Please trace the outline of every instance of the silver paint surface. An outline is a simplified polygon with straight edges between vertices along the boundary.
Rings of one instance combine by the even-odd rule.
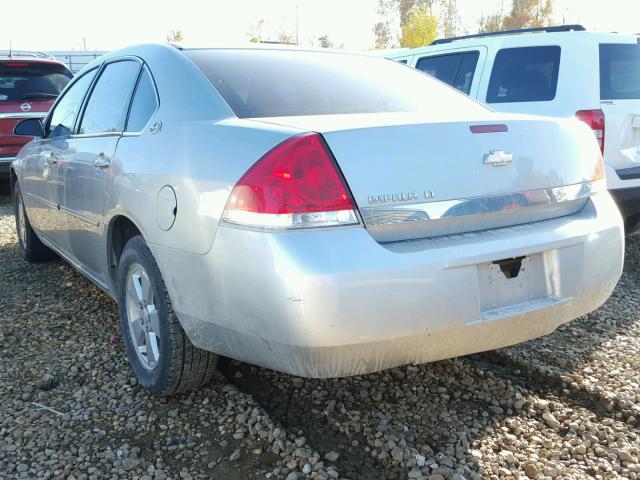
[[[122,216],[138,227],[159,265],[175,310],[187,334],[197,346],[238,359],[300,375],[326,377],[359,374],[412,362],[423,362],[505,346],[551,332],[561,324],[593,310],[606,300],[621,274],[624,245],[621,218],[608,193],[602,189],[564,201],[511,210],[483,211],[482,200],[531,191],[563,191],[569,185],[590,185],[597,151],[591,131],[577,122],[494,113],[488,110],[447,108],[446,98],[429,113],[384,113],[250,119],[238,119],[197,67],[173,46],[144,45],[113,52],[95,61],[88,69],[110,59],[135,56],[146,64],[153,76],[161,103],[142,132],[74,136],[56,140],[36,139],[28,144],[13,163],[23,194],[26,211],[39,237],[114,298],[117,287],[109,266],[110,228]],[[266,152],[289,136],[310,131],[322,133],[347,181],[365,224],[300,231],[267,231],[219,225],[230,191],[241,176]],[[467,215],[440,216],[435,222],[450,222],[438,231],[425,217],[407,222],[406,211],[428,212],[428,202],[416,209],[414,198],[371,206],[368,198],[385,192],[438,192],[427,200],[471,207]],[[520,256],[535,259],[537,273],[527,276],[531,289],[502,281],[488,274],[493,261]],[[158,205],[167,202],[159,194],[167,185],[173,190],[178,210],[169,229],[165,211],[158,216]],[[492,149],[513,152],[512,162],[499,168],[483,164],[483,155]],[[472,135],[469,125],[508,123],[509,133]]]

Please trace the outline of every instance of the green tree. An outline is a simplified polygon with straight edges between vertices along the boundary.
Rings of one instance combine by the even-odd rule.
[[[402,25],[402,35],[400,41],[402,47],[414,48],[430,44],[437,36],[437,20],[435,16],[431,14],[430,9],[426,6],[421,6],[412,10],[407,17],[406,23]]]
[[[503,28],[508,29],[515,29],[546,26],[553,25],[554,22],[552,17],[553,11],[553,0],[513,0],[510,14],[506,16],[503,22]]]
[[[400,25],[404,26],[407,22],[412,11],[424,7],[431,13],[435,0],[379,0],[378,13],[382,16],[388,17],[390,15],[398,15],[400,20]]]
[[[385,49],[390,47],[391,40],[391,36],[390,29],[388,23],[384,22],[379,22],[375,24],[373,29],[375,36],[374,49]]]
[[[179,43],[183,41],[184,40],[184,36],[181,30],[177,29],[179,30],[171,30],[166,36],[167,42],[170,43]]]
[[[318,37],[318,42],[320,47],[323,48],[332,48],[334,47],[333,42],[329,39],[328,35],[325,34],[325,35]]]
[[[262,40],[262,31],[264,24],[264,19],[260,18],[254,25],[252,25],[250,29],[246,34],[250,42],[255,43],[260,43]]]
[[[478,25],[480,34],[481,33],[503,30],[542,27],[554,25],[553,12],[553,0],[512,0],[511,11],[505,16],[502,11],[487,16],[483,15],[480,19]]]
[[[288,32],[284,30],[282,30],[277,36],[277,42],[283,44],[291,45],[295,45],[296,43],[295,33]]]
[[[478,25],[478,33],[486,33],[498,31],[503,29],[504,15],[500,12],[488,16],[482,15],[479,20]]]
[[[457,0],[441,0],[440,8],[441,12],[440,19],[441,17],[442,35],[445,37],[453,37],[457,35],[459,30],[460,18],[457,5]]]

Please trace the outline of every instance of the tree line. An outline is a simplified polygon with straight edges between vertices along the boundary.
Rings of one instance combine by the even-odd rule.
[[[378,12],[385,20],[376,23],[373,28],[375,36],[374,48],[379,49],[391,48],[396,46],[412,48],[428,45],[439,36],[446,37],[472,33],[462,25],[457,0],[379,0]],[[502,30],[547,26],[553,25],[553,0],[512,0],[510,9],[506,10],[502,7],[496,12],[481,16],[477,24],[477,33],[483,33]],[[394,25],[397,29],[398,22],[401,29],[394,34]]]

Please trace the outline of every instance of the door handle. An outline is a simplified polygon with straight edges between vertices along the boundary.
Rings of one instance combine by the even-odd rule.
[[[100,168],[102,169],[107,168],[110,166],[111,162],[110,158],[109,158],[103,154],[105,153],[100,153],[96,159],[94,160],[93,165],[96,168]]]

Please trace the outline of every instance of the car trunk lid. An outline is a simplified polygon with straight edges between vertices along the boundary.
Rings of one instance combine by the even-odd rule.
[[[569,214],[581,209],[590,193],[598,152],[592,132],[576,120],[558,120],[491,113],[463,118],[442,112],[431,115],[406,113],[265,118],[259,120],[318,132],[323,135],[345,177],[368,230],[378,241],[385,242],[460,233],[525,223]]]

